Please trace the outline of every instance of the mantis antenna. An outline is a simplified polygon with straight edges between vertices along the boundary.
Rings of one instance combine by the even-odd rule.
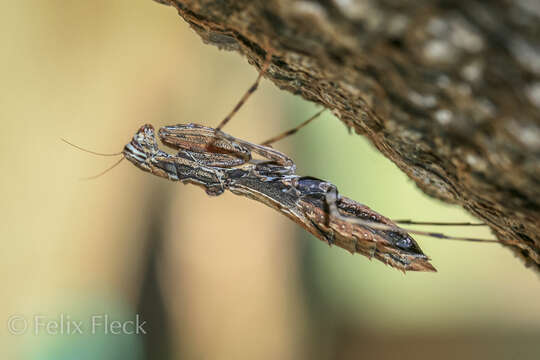
[[[122,156],[120,159],[111,166],[102,171],[96,175],[80,178],[80,180],[92,180],[97,178],[103,175],[109,171],[111,170],[122,162],[125,158],[123,155],[123,152],[113,153],[103,153],[97,152],[83,148],[83,147],[76,145],[63,138],[60,138],[60,140],[69,145],[77,149],[94,155],[107,157],[116,156]]]

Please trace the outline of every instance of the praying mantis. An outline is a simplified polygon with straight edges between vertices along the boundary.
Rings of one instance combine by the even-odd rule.
[[[444,239],[490,242],[498,241],[447,236],[439,233],[403,229],[394,222],[364,205],[340,195],[336,186],[329,182],[312,177],[297,175],[295,161],[269,145],[294,133],[320,115],[321,111],[294,128],[259,145],[231,136],[221,130],[257,88],[271,61],[271,55],[269,55],[256,80],[233,109],[216,128],[191,123],[160,127],[157,135],[164,145],[175,151],[174,155],[159,148],[155,128],[149,124],[141,126],[119,155],[144,171],[169,180],[193,184],[203,188],[209,196],[217,196],[228,190],[234,194],[244,196],[267,205],[288,217],[319,239],[328,243],[382,262],[401,271],[415,271],[436,272],[435,268],[410,234],[418,234]],[[484,225],[477,223],[439,223],[439,225]],[[404,220],[405,224],[431,224]]]

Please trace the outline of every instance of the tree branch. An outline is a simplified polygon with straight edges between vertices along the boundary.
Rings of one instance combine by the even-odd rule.
[[[478,0],[438,1],[361,0],[353,1],[321,0],[155,0],[173,6],[205,42],[244,54],[252,64],[260,67],[267,51],[272,51],[273,59],[266,77],[279,87],[331,109],[338,118],[358,133],[367,136],[378,150],[390,159],[426,193],[447,202],[458,204],[487,223],[499,239],[536,270],[540,269],[540,38],[540,6],[531,1],[501,1],[483,2]]]

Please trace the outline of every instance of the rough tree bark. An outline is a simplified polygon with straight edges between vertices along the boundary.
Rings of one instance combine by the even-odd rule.
[[[536,270],[540,269],[540,5],[533,0],[483,2],[479,0],[444,1],[422,0],[413,1],[395,0],[155,0],[176,7],[181,17],[207,42],[224,49],[239,51],[260,68],[268,51],[273,53],[272,63],[266,77],[281,88],[323,105],[359,134],[367,136],[378,150],[390,159],[426,193],[447,202],[459,204],[489,225],[499,239]]]

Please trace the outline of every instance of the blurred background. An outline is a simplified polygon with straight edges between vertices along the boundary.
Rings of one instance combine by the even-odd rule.
[[[418,236],[417,240],[440,272],[436,273],[403,273],[317,240],[278,213],[258,203],[228,193],[211,199],[200,188],[169,182],[140,171],[127,162],[94,181],[78,181],[82,177],[97,174],[116,160],[74,150],[59,140],[61,136],[77,144],[101,152],[119,152],[142,123],[157,126],[191,122],[214,126],[227,114],[258,74],[243,57],[204,44],[173,9],[150,1],[20,1],[4,6],[0,24],[2,85],[0,95],[2,126],[0,152],[2,177],[0,279],[4,288],[0,303],[0,354],[2,359],[350,359],[360,358],[399,359],[536,359],[540,350],[540,278],[498,245],[442,241]],[[464,211],[425,197],[394,165],[380,155],[360,136],[350,135],[338,120],[327,114],[299,133],[275,145],[295,159],[300,173],[335,182],[342,193],[390,217],[430,221],[473,221]],[[314,113],[318,108],[265,82],[225,130],[235,136],[257,143],[294,126]],[[491,237],[487,229],[443,229],[451,235]],[[131,334],[138,320],[146,334]],[[116,335],[113,320],[126,327]],[[346,154],[351,154],[362,163],[350,163]]]

